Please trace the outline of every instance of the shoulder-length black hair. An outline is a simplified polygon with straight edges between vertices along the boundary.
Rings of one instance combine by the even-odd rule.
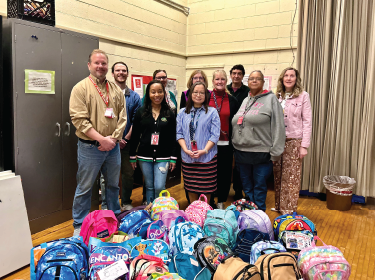
[[[188,114],[189,114],[194,104],[192,97],[194,90],[196,86],[201,85],[204,87],[205,95],[205,99],[202,105],[205,109],[206,114],[208,111],[208,107],[210,96],[210,94],[205,83],[201,82],[196,82],[190,87],[189,92],[188,99],[186,105],[185,113]]]
[[[152,103],[150,97],[150,89],[152,85],[156,84],[160,84],[164,94],[164,97],[161,103],[161,105],[160,116],[165,117],[169,117],[170,115],[170,109],[167,103],[165,98],[166,92],[164,87],[160,80],[153,80],[147,85],[146,90],[144,104],[145,109],[143,114],[142,117],[152,115]]]

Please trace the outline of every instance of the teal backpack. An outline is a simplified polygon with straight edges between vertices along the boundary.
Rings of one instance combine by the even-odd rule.
[[[207,213],[207,217],[205,221],[203,229],[204,233],[208,236],[216,236],[222,238],[228,245],[231,249],[235,246],[238,230],[238,226],[236,217],[234,212],[228,209],[224,210],[217,209],[215,210],[209,210]]]

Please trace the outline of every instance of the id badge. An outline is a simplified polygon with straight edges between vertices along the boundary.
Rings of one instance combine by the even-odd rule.
[[[241,125],[243,122],[243,116],[239,117],[239,118],[237,122],[238,125]]]
[[[159,143],[159,133],[153,133],[151,136],[151,145],[158,145]]]
[[[194,152],[198,150],[197,146],[197,142],[194,140],[192,140],[191,143],[191,150]]]
[[[113,108],[106,108],[105,115],[105,117],[110,118],[114,118]]]

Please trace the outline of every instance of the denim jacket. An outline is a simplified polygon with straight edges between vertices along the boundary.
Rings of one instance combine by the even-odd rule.
[[[127,113],[127,120],[128,120],[123,134],[123,138],[125,138],[125,137],[129,131],[131,126],[132,126],[134,119],[134,117],[137,111],[142,105],[142,103],[139,95],[135,92],[129,88],[127,87],[125,90],[126,109]]]

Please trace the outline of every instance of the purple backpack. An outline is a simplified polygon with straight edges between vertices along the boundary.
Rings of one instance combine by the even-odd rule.
[[[159,239],[166,240],[168,233],[167,227],[164,224],[162,220],[159,220],[155,221],[150,224],[149,225],[147,231],[147,239]]]
[[[246,210],[242,212],[241,212],[238,218],[238,222],[239,228],[240,230],[247,229],[251,229],[259,231],[264,233],[268,233],[270,238],[270,240],[274,240],[274,234],[271,222],[267,214],[261,210]]]
[[[160,219],[168,229],[168,230],[171,228],[172,224],[176,219],[178,217],[183,217],[186,221],[190,221],[189,220],[186,214],[183,210],[163,210],[160,214]]]

